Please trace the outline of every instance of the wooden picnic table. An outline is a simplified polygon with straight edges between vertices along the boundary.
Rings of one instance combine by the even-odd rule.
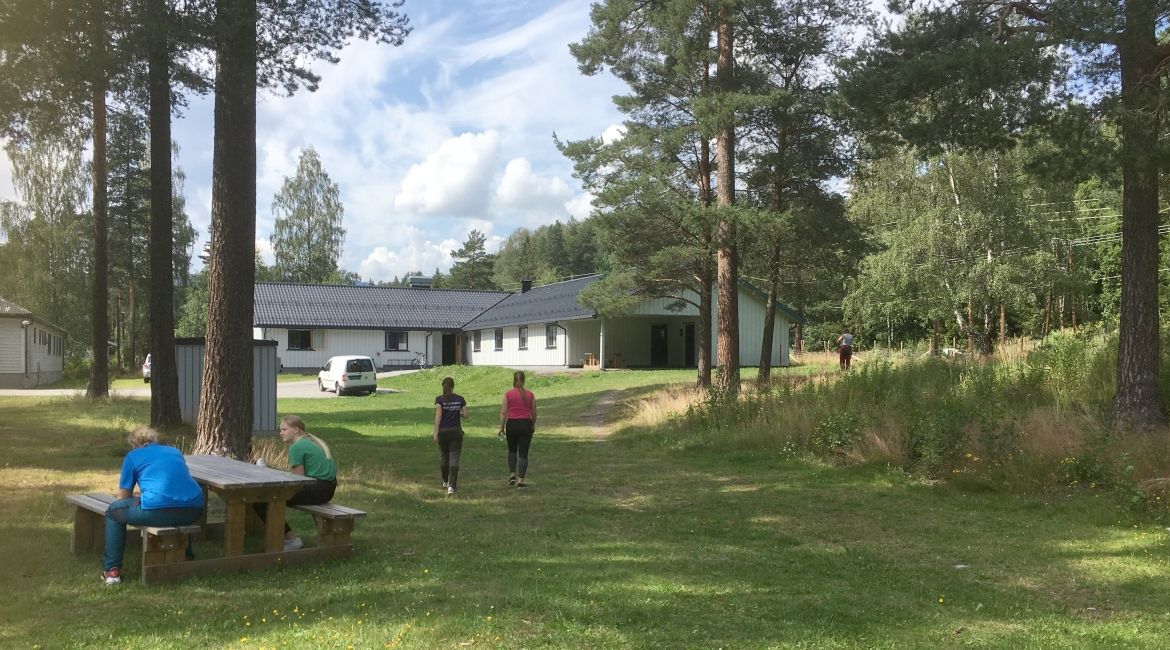
[[[261,503],[268,505],[265,520],[264,553],[277,553],[283,550],[286,509],[285,502],[305,486],[313,483],[314,479],[289,472],[213,455],[185,455],[190,475],[203,487],[206,501],[206,493],[210,489],[225,502],[226,510],[224,525],[224,558],[244,555],[246,527],[249,511],[254,504]]]

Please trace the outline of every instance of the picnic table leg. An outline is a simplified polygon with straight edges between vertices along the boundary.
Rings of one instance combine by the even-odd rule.
[[[245,529],[247,510],[247,505],[243,500],[234,499],[226,502],[226,510],[224,534],[224,557],[244,555]]]
[[[283,550],[284,536],[284,528],[286,519],[286,505],[284,498],[268,503],[265,521],[265,552],[279,552]]]
[[[204,508],[203,513],[200,518],[196,523],[202,528],[205,528],[207,524],[207,519],[209,507],[209,488],[205,485],[200,485],[202,493]]]

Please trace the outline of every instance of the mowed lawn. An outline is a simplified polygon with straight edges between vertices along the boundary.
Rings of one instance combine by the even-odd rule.
[[[140,587],[134,546],[127,552],[127,583],[112,589],[99,584],[99,557],[68,554],[69,515],[64,494],[115,488],[127,428],[147,418],[146,399],[91,404],[79,399],[0,398],[0,517],[6,570],[0,573],[0,647],[9,648],[738,648],[1165,647],[1170,636],[1170,547],[1164,527],[1133,521],[1111,498],[1084,491],[1031,497],[965,492],[878,467],[842,467],[770,454],[659,450],[637,431],[621,430],[626,407],[668,383],[690,382],[691,372],[618,372],[534,377],[540,415],[527,492],[506,487],[505,445],[495,438],[498,401],[511,376],[501,369],[451,369],[471,408],[458,498],[447,498],[441,488],[429,421],[443,370],[426,371],[380,382],[400,392],[363,397],[281,401],[281,412],[298,414],[332,446],[342,468],[338,502],[369,511],[356,530],[354,558],[312,566],[198,578],[171,585]],[[297,512],[292,524],[312,544],[311,522]],[[214,543],[200,542],[197,553],[215,555]]]

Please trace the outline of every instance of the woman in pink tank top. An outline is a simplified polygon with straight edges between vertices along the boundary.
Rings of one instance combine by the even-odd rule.
[[[508,446],[509,485],[514,485],[518,488],[526,488],[525,478],[528,462],[528,452],[533,437],[537,415],[534,394],[524,388],[525,374],[521,371],[515,371],[513,377],[513,388],[505,393],[501,404],[500,415],[500,435],[506,435]]]

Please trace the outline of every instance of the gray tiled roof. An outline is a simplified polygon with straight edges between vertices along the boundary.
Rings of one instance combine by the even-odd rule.
[[[468,331],[529,323],[546,322],[592,318],[596,313],[590,308],[583,307],[577,303],[577,297],[584,288],[600,279],[601,275],[594,275],[533,288],[523,293],[513,293],[467,324],[463,329]]]
[[[1,297],[0,298],[0,316],[31,316],[33,313]]]
[[[254,291],[255,300],[254,327],[435,330],[458,330],[466,323],[509,295],[507,292],[433,289],[419,289],[365,286],[312,285],[285,283],[256,283]]]

